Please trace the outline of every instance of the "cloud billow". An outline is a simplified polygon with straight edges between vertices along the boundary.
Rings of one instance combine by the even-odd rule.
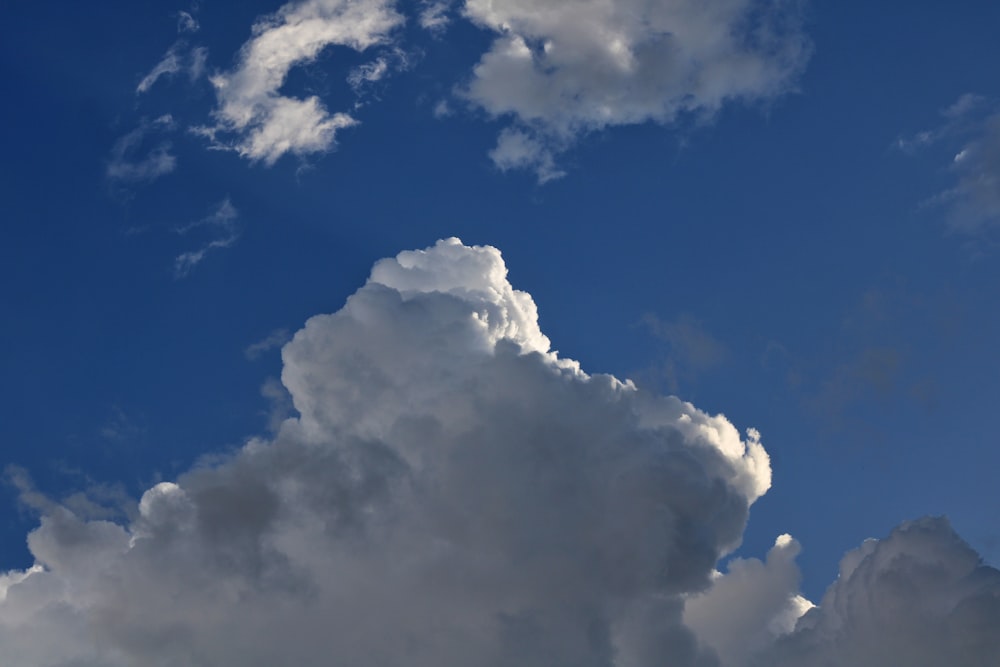
[[[73,665],[326,665],[331,663],[370,665],[645,664],[652,648],[688,657],[681,664],[715,664],[682,623],[683,595],[707,587],[716,560],[739,543],[750,505],[771,483],[768,459],[754,432],[744,439],[724,417],[708,415],[675,398],[652,395],[607,375],[590,375],[550,350],[530,295],[512,288],[498,250],[448,241],[377,263],[368,282],[337,313],[312,317],[283,349],[283,380],[300,415],[284,422],[273,440],[253,439],[228,460],[197,468],[146,492],[128,524],[86,519],[57,504],[47,504],[28,544],[40,567],[3,580],[6,597],[0,604],[0,662],[7,667]]]
[[[21,485],[25,498],[40,514],[40,525],[28,536],[35,567],[0,576],[0,663],[6,667],[92,667],[256,665],[552,666],[641,667],[657,664],[696,667],[745,667],[753,657],[773,656],[773,664],[886,664],[822,662],[845,642],[892,628],[890,650],[903,650],[908,633],[964,667],[987,667],[996,645],[997,571],[980,566],[974,553],[940,522],[916,523],[847,557],[844,573],[817,610],[798,595],[797,542],[781,536],[765,561],[734,561],[725,575],[713,569],[740,542],[751,504],[771,486],[771,465],[754,429],[742,435],[724,416],[711,416],[674,397],[655,395],[608,375],[591,375],[550,349],[530,294],[512,288],[499,250],[451,239],[375,263],[369,280],[336,313],[312,317],[282,349],[282,380],[299,414],[282,422],[272,438],[253,438],[237,452],[150,488],[121,522],[88,518]],[[922,620],[944,619],[963,636],[926,634]],[[885,610],[911,609],[896,625]]]

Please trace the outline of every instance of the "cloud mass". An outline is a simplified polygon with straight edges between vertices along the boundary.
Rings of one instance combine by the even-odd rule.
[[[492,158],[502,170],[516,166],[535,170],[542,182],[553,177],[552,159],[582,134],[612,126],[652,122],[669,125],[684,113],[709,118],[730,101],[756,102],[770,100],[792,89],[810,54],[811,46],[803,32],[800,3],[786,0],[670,0],[654,3],[632,0],[568,2],[564,0],[466,0],[464,17],[497,34],[491,48],[481,57],[462,95],[493,116],[512,119],[516,134],[504,129]]]
[[[751,504],[771,486],[771,464],[755,429],[746,432],[679,399],[650,393],[612,376],[585,373],[577,362],[559,357],[540,328],[532,296],[511,286],[499,250],[449,239],[375,263],[367,282],[335,313],[312,317],[282,349],[282,381],[297,414],[280,423],[273,437],[252,438],[238,451],[151,487],[119,522],[48,499],[21,482],[22,498],[41,515],[39,526],[27,537],[35,566],[0,576],[0,663],[7,667],[309,665],[591,665],[597,667],[891,664],[884,656],[917,656],[915,665],[995,666],[998,577],[940,520],[904,525],[883,542],[870,541],[845,558],[840,577],[817,609],[798,594],[797,542],[781,535],[765,561],[735,560],[722,575],[715,564],[740,543]]]
[[[5,577],[6,598],[0,606],[0,662],[11,667],[71,664],[106,665],[330,664],[454,664],[644,664],[651,650],[687,656],[683,664],[711,664],[681,620],[682,595],[707,586],[715,561],[739,542],[750,505],[770,484],[770,464],[755,432],[742,439],[734,426],[675,398],[647,394],[610,376],[585,374],[575,362],[558,357],[538,327],[535,302],[509,284],[499,251],[449,240],[375,264],[370,279],[337,313],[312,317],[283,349],[283,381],[299,415],[284,422],[273,440],[253,439],[226,462],[199,468],[145,492],[131,522],[88,521],[56,503],[48,506],[28,543],[40,567]]]

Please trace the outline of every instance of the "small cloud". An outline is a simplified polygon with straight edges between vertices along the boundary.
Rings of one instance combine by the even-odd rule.
[[[179,11],[177,17],[177,29],[179,33],[192,33],[196,32],[201,28],[199,23],[192,13],[185,11]]]
[[[250,360],[255,360],[260,357],[263,353],[282,346],[291,339],[291,335],[288,329],[282,328],[273,331],[262,339],[247,346],[244,351],[246,358]]]
[[[186,71],[191,82],[198,81],[204,74],[208,53],[207,48],[201,47],[189,48],[185,41],[181,40],[172,45],[153,69],[141,80],[136,89],[137,94],[146,93],[159,80],[164,77],[169,79],[179,72]]]
[[[813,49],[803,29],[802,2],[759,3],[754,0],[702,0],[698,2],[648,2],[644,0],[617,0],[613,2],[567,2],[563,0],[540,0],[533,2],[491,2],[479,0],[464,3],[462,16],[495,35],[493,43],[481,57],[459,95],[494,118],[511,120],[492,156],[502,169],[523,168],[536,171],[542,183],[560,173],[553,165],[554,157],[586,134],[617,126],[651,123],[669,126],[684,118],[710,119],[731,103],[765,104],[793,91]],[[505,159],[504,150],[526,128],[532,132],[534,145],[544,147],[521,159]],[[431,12],[427,20],[435,25],[445,14]]]
[[[235,223],[239,214],[228,197],[219,203],[213,213],[202,219],[176,229],[177,234],[185,235],[197,229],[208,229],[217,235],[196,249],[179,254],[174,260],[174,274],[176,279],[184,278],[198,265],[202,262],[211,251],[230,247],[238,240],[240,233]]]
[[[253,27],[253,37],[242,47],[237,65],[233,70],[210,77],[219,103],[213,113],[216,124],[192,129],[196,134],[208,138],[215,149],[232,150],[252,161],[272,165],[285,154],[304,155],[331,150],[339,130],[357,125],[358,121],[345,113],[331,113],[316,95],[303,99],[282,95],[280,91],[290,70],[296,66],[314,61],[329,46],[344,46],[359,52],[387,43],[391,33],[404,22],[391,0],[361,0],[357,2],[331,2],[327,0],[306,0],[286,4],[273,14],[259,19]],[[385,75],[377,61],[352,73],[357,84],[378,79]]]
[[[499,136],[496,147],[489,152],[489,157],[502,172],[514,169],[529,169],[535,172],[539,185],[563,177],[565,172],[556,168],[553,151],[546,145],[547,141],[522,131],[506,127]]]
[[[123,442],[135,440],[142,435],[145,431],[143,427],[139,425],[117,405],[112,407],[110,417],[100,429],[100,434],[104,439],[117,442]]]
[[[924,199],[920,204],[920,209],[942,208],[949,230],[971,237],[981,237],[1000,225],[1000,106],[991,103],[983,96],[967,93],[941,112],[945,120],[940,126],[896,140],[895,147],[910,156],[939,144],[948,157],[942,157],[942,161],[947,160],[947,170],[954,180],[952,185]]]
[[[444,33],[451,21],[449,14],[453,3],[449,0],[421,0],[422,7],[418,16],[418,23],[422,28],[431,32],[437,37]]]
[[[106,177],[113,182],[130,183],[150,182],[173,171],[176,167],[176,158],[171,152],[171,145],[169,141],[161,141],[151,148],[146,147],[148,136],[174,129],[174,123],[171,115],[164,115],[152,121],[143,120],[138,127],[118,139],[112,148],[111,155],[106,168]]]

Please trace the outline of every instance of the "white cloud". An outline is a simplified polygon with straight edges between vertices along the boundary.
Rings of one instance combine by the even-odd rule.
[[[42,570],[7,575],[0,610],[0,662],[4,667],[230,665],[481,665],[485,667],[552,665],[640,667],[655,658],[676,666],[716,664],[681,621],[685,596],[706,586],[718,557],[738,544],[752,502],[770,486],[769,461],[754,431],[745,438],[723,416],[710,416],[675,398],[650,394],[607,375],[589,375],[551,350],[530,295],[511,287],[499,251],[449,240],[376,263],[368,280],[337,313],[312,317],[283,349],[283,380],[299,416],[285,420],[272,440],[253,439],[231,458],[202,466],[147,491],[127,525],[83,519],[57,503],[35,501],[43,518],[28,543]]]
[[[792,631],[797,620],[814,605],[798,594],[800,573],[794,561],[800,550],[800,545],[788,535],[779,536],[764,562],[756,559],[735,559],[729,563],[727,574],[717,576],[709,590],[688,600],[684,612],[684,621],[695,633],[699,640],[712,648],[726,667],[742,667],[748,664],[753,655],[772,643],[777,638]]]
[[[191,12],[183,11],[179,11],[177,17],[177,29],[179,33],[192,32],[197,32],[200,28],[200,24]]]
[[[870,540],[844,557],[837,581],[828,589],[820,605],[801,618],[794,632],[782,638],[753,664],[769,667],[816,667],[832,665],[850,665],[854,667],[881,667],[904,664],[908,667],[938,667],[942,665],[960,665],[964,667],[992,667],[1000,663],[1000,572],[984,565],[978,555],[955,534],[946,520],[929,518],[901,525],[884,540]]]
[[[182,278],[187,276],[196,266],[200,264],[211,251],[229,247],[238,240],[240,233],[236,225],[239,215],[238,211],[228,197],[219,203],[211,214],[199,220],[179,228],[175,231],[181,234],[187,234],[197,229],[208,229],[213,237],[195,250],[183,252],[176,257],[174,263],[174,272],[175,278]]]
[[[421,8],[418,17],[418,22],[421,27],[435,34],[439,35],[444,32],[451,21],[449,14],[453,4],[452,0],[421,0]]]
[[[333,45],[344,46],[360,51],[386,42],[391,32],[403,23],[403,17],[395,11],[393,0],[306,0],[286,4],[274,14],[261,19],[253,26],[253,37],[243,46],[236,69],[211,77],[218,100],[214,126],[199,129],[200,133],[213,139],[218,147],[232,148],[245,157],[271,165],[286,153],[301,155],[328,150],[334,143],[337,130],[355,125],[357,121],[345,113],[330,113],[316,96],[298,99],[282,95],[280,91],[288,72],[295,66],[315,60],[325,48]],[[219,139],[219,134],[235,136],[231,142]]]
[[[812,50],[802,31],[799,2],[784,0],[673,0],[651,3],[640,0],[465,0],[464,16],[497,34],[496,40],[474,69],[472,78],[461,93],[473,104],[498,117],[512,117],[516,127],[530,128],[549,153],[559,153],[581,134],[611,126],[649,122],[669,124],[685,113],[709,118],[730,101],[768,101],[792,89]],[[541,178],[549,171],[543,162],[524,160],[519,165],[537,170]]]
[[[112,148],[111,153],[106,169],[106,176],[112,181],[124,183],[150,182],[173,171],[176,166],[176,158],[171,152],[171,144],[167,141],[161,141],[151,148],[146,147],[148,136],[173,129],[174,123],[171,115],[164,115],[152,121],[143,120],[138,127],[118,139]]]
[[[153,69],[141,80],[136,89],[137,94],[145,93],[161,78],[169,78],[181,71],[186,71],[190,81],[197,81],[204,73],[208,52],[205,47],[189,48],[185,41],[181,40],[172,45]]]
[[[543,183],[563,177],[565,173],[556,167],[554,155],[544,140],[519,129],[505,128],[499,135],[496,147],[490,151],[489,156],[496,166],[502,171],[507,171],[513,169],[531,169],[536,173],[539,183]]]

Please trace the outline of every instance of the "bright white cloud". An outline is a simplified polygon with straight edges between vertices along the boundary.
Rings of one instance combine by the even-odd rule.
[[[392,31],[402,24],[404,18],[394,10],[394,0],[307,0],[286,4],[274,14],[261,19],[253,26],[253,37],[242,47],[236,69],[211,77],[219,103],[214,113],[216,125],[198,130],[215,140],[217,146],[235,149],[244,157],[270,165],[287,153],[301,155],[328,150],[334,143],[337,130],[355,125],[357,121],[345,113],[330,113],[316,95],[301,99],[285,96],[280,92],[289,71],[295,66],[313,61],[329,46],[344,46],[360,52],[387,41]],[[235,136],[233,140],[220,139],[220,134]]]
[[[494,158],[501,167],[519,166],[535,169],[543,181],[553,172],[537,155],[559,153],[581,134],[611,126],[649,122],[669,124],[685,113],[709,118],[728,102],[770,100],[791,90],[811,51],[801,28],[800,3],[793,0],[668,0],[652,3],[641,0],[465,0],[464,13],[468,19],[497,33],[496,40],[474,69],[472,78],[461,93],[471,102],[497,117],[512,117],[520,132],[529,128],[542,147],[518,162],[511,161],[502,143],[510,141],[510,134],[503,134]]]
[[[816,667],[838,665],[860,667],[961,665],[965,667],[994,667],[1000,660],[1000,571],[984,565],[978,555],[955,534],[946,520],[929,518],[900,525],[886,540],[870,540],[843,558],[838,579],[828,590],[819,606],[802,616],[794,632],[784,637],[752,663],[764,667]]]
[[[800,571],[794,561],[800,550],[800,545],[787,534],[777,539],[764,562],[756,559],[735,559],[730,562],[726,574],[717,576],[709,590],[688,600],[684,612],[685,623],[693,630],[698,638],[714,650],[725,667],[743,667],[749,664],[752,656],[771,644],[779,637],[792,631],[798,619],[814,605],[799,594]]]
[[[231,665],[484,665],[552,665],[640,667],[668,655],[671,665],[715,665],[681,620],[685,596],[707,586],[716,560],[739,542],[750,504],[770,486],[769,461],[754,431],[744,439],[723,416],[710,416],[675,398],[650,394],[607,375],[586,375],[575,362],[558,357],[539,328],[532,297],[511,287],[499,251],[449,240],[375,264],[368,282],[337,313],[314,317],[283,347],[283,380],[299,416],[285,420],[272,440],[254,439],[225,462],[202,466],[145,492],[127,525],[84,519],[56,503],[35,502],[43,518],[28,543],[41,569],[7,575],[0,610],[0,661],[5,667]]]
[[[136,128],[118,139],[112,148],[111,153],[106,169],[106,175],[110,181],[121,183],[131,183],[150,182],[173,171],[176,167],[176,158],[171,151],[170,141],[158,141],[154,147],[148,147],[148,137],[173,129],[174,121],[170,115],[164,115],[152,121],[143,120]]]

